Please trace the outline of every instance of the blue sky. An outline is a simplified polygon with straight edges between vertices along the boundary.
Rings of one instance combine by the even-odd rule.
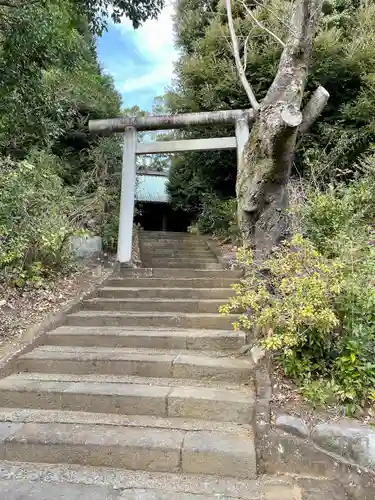
[[[172,5],[167,5],[157,20],[147,21],[139,30],[134,30],[130,22],[126,19],[119,25],[110,24],[109,29],[98,41],[98,53],[103,69],[113,76],[117,89],[122,96],[124,108],[136,105],[143,109],[151,111],[154,97],[163,93],[165,86],[170,84],[173,73],[173,63],[177,56],[173,41],[172,17],[173,9]]]

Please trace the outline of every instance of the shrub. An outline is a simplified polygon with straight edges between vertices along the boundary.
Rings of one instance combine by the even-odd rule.
[[[11,279],[13,283],[20,286],[29,281],[38,281],[56,271],[61,270],[67,265],[70,257],[66,243],[69,236],[73,233],[74,229],[68,218],[72,203],[72,199],[64,188],[60,179],[56,172],[56,158],[45,153],[34,153],[25,161],[17,162],[4,158],[0,160],[0,190],[1,194],[0,205],[0,278],[5,279]]]
[[[111,252],[115,252],[117,249],[119,229],[119,208],[118,211],[114,211],[109,215],[104,224],[102,230],[102,234],[103,248]]]
[[[236,219],[237,204],[236,199],[220,200],[216,195],[206,195],[204,199],[203,206],[197,222],[197,227],[200,233],[204,234],[207,233],[220,237],[227,237],[236,240],[238,236],[238,229]]]
[[[246,270],[245,277],[239,284],[233,285],[236,293],[221,309],[222,313],[241,312],[235,328],[250,331],[256,340],[267,350],[275,354],[285,373],[299,383],[305,395],[320,404],[334,401],[344,404],[350,413],[370,403],[375,397],[375,391],[371,389],[375,383],[375,363],[373,359],[375,344],[375,282],[373,278],[375,267],[375,250],[369,246],[355,268],[343,259],[329,259],[317,251],[312,242],[297,234],[291,241],[276,249],[268,261],[260,265],[255,263],[250,250],[239,249],[238,259]]]
[[[297,213],[301,221],[303,232],[314,244],[319,251],[329,257],[344,255],[348,247],[367,245],[369,232],[374,221],[375,205],[375,156],[372,155],[362,160],[355,168],[357,173],[350,182],[331,185],[324,191],[312,190],[308,193],[307,200],[299,205],[294,207],[293,211]]]

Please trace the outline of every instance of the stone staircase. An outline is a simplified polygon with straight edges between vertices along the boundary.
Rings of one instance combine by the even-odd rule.
[[[290,477],[257,477],[254,426],[256,400],[253,379],[253,366],[249,358],[235,355],[245,340],[243,335],[234,333],[231,328],[232,318],[219,315],[217,309],[231,293],[230,285],[239,277],[238,271],[223,271],[197,236],[143,233],[142,238],[142,253],[145,263],[154,267],[136,270],[124,269],[106,281],[95,296],[83,301],[80,309],[69,314],[64,325],[46,334],[40,344],[17,359],[13,373],[0,381],[0,500],[77,500],[215,500],[317,500],[315,484],[311,495]]]
[[[169,268],[212,269],[222,269],[216,258],[205,244],[204,240],[200,240],[196,237],[187,233],[170,233],[160,232],[140,231],[140,238],[141,256],[144,266],[150,268]]]

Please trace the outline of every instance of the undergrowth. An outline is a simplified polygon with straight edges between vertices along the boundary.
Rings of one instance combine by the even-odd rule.
[[[296,381],[303,395],[318,407],[333,404],[342,405],[347,414],[351,415],[375,405],[375,236],[373,226],[373,217],[375,205],[375,160],[371,157],[366,162],[366,174],[354,179],[347,185],[331,186],[324,191],[311,191],[305,203],[296,208],[301,221],[301,234],[295,234],[291,240],[276,248],[267,261],[261,264],[255,263],[251,250],[238,248],[238,262],[245,270],[245,276],[239,284],[234,285],[235,293],[221,309],[222,314],[240,312],[239,319],[234,327],[251,333],[255,341],[271,354],[287,376]]]

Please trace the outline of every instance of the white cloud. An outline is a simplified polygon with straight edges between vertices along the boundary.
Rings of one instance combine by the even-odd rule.
[[[134,31],[135,42],[139,53],[150,61],[150,66],[152,66],[152,70],[128,79],[124,83],[121,90],[126,93],[139,89],[158,87],[169,84],[172,78],[173,72],[173,63],[176,59],[178,54],[174,45],[172,16],[174,11],[174,6],[172,2],[168,2],[157,20],[147,20],[139,29]],[[121,24],[121,28],[128,33],[133,30],[130,20],[124,19]],[[148,71],[145,67],[144,71]]]
[[[169,83],[171,76],[173,72],[173,62],[166,62],[161,68],[161,65],[158,65],[151,71],[139,76],[125,80],[121,87],[122,92],[126,93],[133,92],[137,90],[143,90],[149,88],[160,87],[161,85],[165,85]]]

